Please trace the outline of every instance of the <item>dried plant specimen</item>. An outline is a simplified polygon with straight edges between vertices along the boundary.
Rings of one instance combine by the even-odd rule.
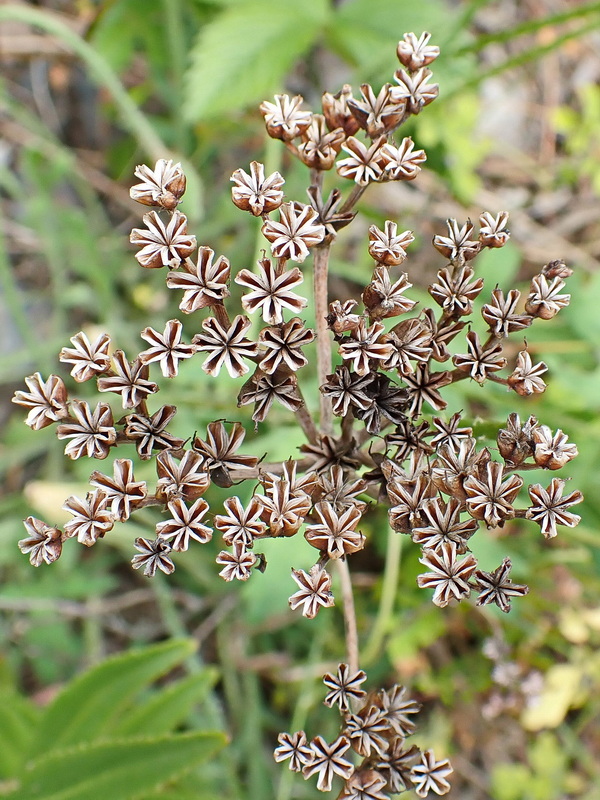
[[[522,337],[525,329],[556,316],[571,300],[564,290],[572,269],[559,259],[542,267],[526,289],[486,285],[477,272],[478,254],[503,247],[510,238],[507,211],[482,211],[477,221],[452,219],[432,240],[440,266],[428,289],[431,301],[416,305],[408,251],[416,236],[389,218],[370,225],[361,257],[371,259],[370,278],[353,297],[333,297],[328,279],[331,253],[340,230],[355,222],[358,201],[372,183],[418,180],[428,156],[411,137],[397,133],[409,118],[424,111],[439,93],[430,68],[440,52],[427,34],[406,33],[396,48],[400,66],[381,88],[364,83],[355,96],[348,84],[335,94],[324,93],[320,110],[308,110],[302,97],[281,94],[259,106],[268,132],[308,174],[307,198],[287,197],[285,177],[256,160],[231,174],[233,205],[251,215],[263,239],[262,256],[237,266],[205,244],[199,247],[179,206],[187,183],[180,164],[166,159],[136,168],[131,197],[151,209],[129,236],[141,268],[166,268],[166,287],[179,291],[180,316],[141,331],[146,347],[129,359],[104,332],[92,342],[82,330],[60,351],[59,360],[70,367],[71,379],[35,372],[12,400],[27,410],[26,424],[36,431],[54,426],[68,457],[106,459],[117,446],[119,456],[106,473],[93,470],[86,498],[69,497],[63,508],[72,516],[62,529],[28,515],[20,548],[36,568],[57,561],[68,538],[90,548],[142,510],[139,520],[155,513],[154,534],[134,539],[131,563],[146,578],[173,573],[181,558],[206,558],[213,535],[221,534],[224,549],[213,556],[224,582],[256,580],[270,567],[257,545],[267,538],[304,540],[307,564],[291,566],[289,612],[311,619],[338,604],[345,616],[346,660],[324,675],[325,705],[341,712],[339,735],[333,741],[301,731],[279,734],[275,757],[328,793],[338,783],[344,800],[381,800],[410,789],[421,797],[449,792],[450,762],[405,741],[414,733],[420,707],[403,686],[368,691],[360,657],[350,566],[361,551],[372,554],[375,534],[367,519],[374,504],[388,506],[388,537],[406,536],[411,548],[420,547],[423,570],[415,582],[439,609],[462,602],[480,607],[493,604],[506,613],[529,592],[527,585],[511,579],[512,561],[507,555],[495,569],[482,570],[471,548],[473,539],[496,529],[540,528],[540,546],[580,520],[570,509],[584,499],[577,490],[565,493],[566,481],[554,476],[548,487],[526,481],[530,469],[560,470],[577,456],[577,448],[563,432],[515,412],[485,446],[467,409],[456,409],[451,387],[462,381],[500,384],[520,403],[545,390],[548,367],[543,361],[534,363]],[[238,381],[229,410],[201,430],[183,432],[175,423],[177,406],[157,403],[155,394],[178,375],[183,360],[200,387],[198,403],[205,403],[211,379]],[[248,431],[275,428],[282,417],[294,418],[305,439],[288,461],[271,464],[267,453],[244,440]],[[70,397],[66,387],[92,380],[101,396],[115,403]],[[157,479],[149,481],[147,464],[153,460]],[[215,509],[215,487],[224,490]]]

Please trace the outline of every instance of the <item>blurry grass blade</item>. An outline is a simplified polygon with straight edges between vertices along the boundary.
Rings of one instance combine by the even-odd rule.
[[[226,743],[223,734],[201,732],[167,736],[153,739],[130,738],[79,746],[51,752],[40,759],[25,774],[18,796],[19,800],[90,800],[100,798],[115,800],[133,800],[197,766],[211,756]]]
[[[106,733],[132,699],[155,680],[183,661],[195,651],[195,644],[190,640],[175,640],[110,658],[80,675],[65,687],[47,709],[40,726],[35,746],[31,753],[46,751],[77,743],[94,741]]]
[[[555,36],[550,42],[537,46],[530,47],[519,53],[510,57],[490,68],[479,72],[461,83],[456,85],[442,96],[442,103],[454,102],[455,98],[462,95],[468,89],[480,85],[490,78],[514,68],[520,67],[530,62],[539,60],[549,53],[559,49],[562,45],[571,40],[581,38],[586,34],[598,29],[598,20],[588,24],[582,25],[559,36]]]
[[[0,23],[7,21],[18,21],[35,26],[55,36],[76,54],[83,61],[98,84],[106,89],[111,96],[117,108],[124,128],[132,134],[141,147],[152,159],[169,158],[178,159],[177,154],[171,153],[146,116],[129,95],[117,75],[103,57],[89,44],[55,15],[51,15],[42,10],[21,5],[8,4],[0,7]],[[192,198],[198,206],[201,199],[201,181],[193,165],[186,160],[179,158],[182,162],[188,178],[188,185],[192,185],[196,196]]]
[[[572,20],[579,20],[591,15],[600,15],[600,3],[592,3],[587,5],[577,5],[570,10],[541,18],[528,20],[512,28],[478,36],[473,42],[460,48],[454,55],[460,56],[466,53],[479,52],[491,43],[502,43],[512,41],[520,36],[535,33],[546,27],[561,25]],[[598,19],[596,25],[600,22]]]
[[[24,307],[24,299],[16,283],[14,273],[10,266],[2,226],[0,226],[0,296],[3,302],[0,311],[3,318],[5,314],[10,315],[16,331],[28,350],[28,360],[33,362],[38,346],[38,342],[35,332],[30,323]],[[10,327],[7,320],[3,320],[3,326],[5,341],[10,338]]]
[[[0,23],[4,21],[19,21],[42,29],[55,36],[72,50],[86,64],[95,80],[110,93],[120,113],[124,127],[132,133],[144,149],[155,159],[168,157],[168,150],[145,116],[131,99],[117,76],[103,58],[84,40],[56,16],[49,14],[42,10],[20,5],[8,4],[0,8]]]

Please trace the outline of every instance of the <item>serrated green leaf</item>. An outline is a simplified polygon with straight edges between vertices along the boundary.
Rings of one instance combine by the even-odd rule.
[[[39,710],[30,701],[14,692],[10,691],[0,692],[0,778],[5,779],[16,775],[24,762],[26,753],[34,733],[39,716]]]
[[[31,754],[43,752],[83,742],[92,742],[107,732],[133,697],[194,652],[196,644],[190,640],[174,640],[140,650],[117,655],[88,670],[70,682],[47,708],[40,725],[37,739]]]
[[[328,6],[325,0],[306,0],[301,4],[285,3],[280,0],[263,0],[258,2],[240,4],[230,7],[209,24],[202,28],[191,53],[191,65],[186,76],[184,110],[185,118],[193,122],[243,108],[269,96],[281,89],[284,77],[295,61],[313,45],[322,29],[327,18]]]
[[[214,684],[218,676],[217,670],[212,668],[205,668],[201,672],[192,674],[159,691],[152,697],[143,703],[138,703],[132,711],[128,713],[114,731],[118,735],[134,735],[138,734],[153,735],[159,735],[167,733],[186,720],[193,706],[204,699]]]
[[[441,0],[429,0],[425,3],[421,0],[405,0],[401,3],[392,3],[388,0],[349,0],[338,7],[335,16],[335,21],[328,31],[327,43],[341,55],[356,64],[360,64],[364,74],[370,76],[385,64],[392,64],[392,70],[399,67],[394,55],[394,48],[405,32],[414,31],[417,35],[426,30],[432,32],[434,39],[442,33],[451,19],[449,9]]]
[[[20,800],[98,800],[102,798],[113,800],[134,800],[162,784],[195,767],[211,756],[226,743],[224,735],[217,733],[194,732],[196,733],[172,735],[153,739],[128,738],[53,751],[35,763],[26,773],[16,796]]]

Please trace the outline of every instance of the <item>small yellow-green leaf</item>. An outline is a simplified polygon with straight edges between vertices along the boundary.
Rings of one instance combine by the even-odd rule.
[[[563,721],[567,713],[579,695],[583,673],[580,667],[570,664],[560,664],[550,667],[545,676],[544,687],[536,703],[525,709],[521,717],[521,722],[524,728],[531,731],[536,731],[545,728],[555,728]]]

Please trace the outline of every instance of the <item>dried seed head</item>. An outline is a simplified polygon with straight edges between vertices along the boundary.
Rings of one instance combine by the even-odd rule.
[[[448,236],[435,235],[433,239],[433,245],[440,253],[449,259],[454,263],[461,265],[475,257],[481,248],[480,242],[469,238],[473,231],[473,225],[469,219],[461,228],[455,219],[448,219],[446,222],[448,230]]]
[[[529,487],[529,495],[533,505],[527,511],[527,518],[536,521],[541,527],[542,534],[547,538],[551,538],[557,535],[556,525],[575,527],[580,521],[580,516],[567,511],[568,508],[583,501],[581,492],[575,491],[563,498],[563,491],[566,481],[553,477],[550,487],[546,490],[539,484]]]
[[[424,32],[418,39],[414,33],[405,33],[402,40],[398,42],[397,51],[397,56],[399,60],[409,71],[413,72],[427,66],[431,63],[439,56],[440,52],[439,47],[427,44],[432,36],[428,32]]]
[[[510,611],[512,597],[523,596],[528,593],[529,587],[525,585],[514,584],[509,576],[512,565],[509,558],[505,558],[500,566],[490,573],[477,570],[475,574],[475,580],[480,591],[477,601],[478,606],[494,603],[506,614]]]
[[[352,136],[358,131],[360,127],[357,120],[348,106],[348,102],[352,97],[352,88],[349,84],[345,84],[340,91],[333,95],[327,92],[322,95],[322,106],[323,114],[326,120],[328,128],[332,131],[338,128],[342,128],[346,136]]]
[[[262,101],[259,108],[264,118],[268,134],[273,138],[285,141],[291,141],[305,131],[310,124],[312,117],[311,112],[299,110],[304,99],[299,94],[292,98],[287,95],[275,95],[275,102]]]
[[[415,306],[416,302],[405,297],[404,293],[413,286],[408,281],[407,273],[403,273],[397,281],[392,285],[388,270],[383,265],[375,270],[372,281],[365,289],[362,295],[362,300],[371,320],[376,320],[400,315],[409,311]]]
[[[538,424],[535,417],[530,416],[522,427],[519,415],[512,412],[507,419],[507,428],[498,430],[497,439],[498,448],[502,457],[506,462],[508,466],[515,467],[520,465],[529,457],[533,455],[534,449],[533,432]]]
[[[499,248],[505,245],[511,235],[506,227],[509,216],[507,212],[500,212],[495,218],[488,212],[484,212],[479,216],[480,225],[479,240],[482,247]]]
[[[170,211],[174,210],[181,200],[186,188],[186,178],[179,163],[173,164],[173,160],[159,159],[156,163],[154,170],[145,165],[135,167],[134,173],[142,182],[130,188],[130,197],[141,204],[151,206],[158,206]]]
[[[349,137],[341,147],[350,156],[337,162],[336,168],[339,175],[345,178],[351,179],[361,186],[365,186],[372,182],[383,180],[383,167],[381,161],[381,150],[385,142],[385,137],[378,138],[368,147],[355,137]]]
[[[541,376],[549,369],[543,361],[533,366],[531,358],[526,349],[519,353],[516,366],[513,372],[507,380],[508,386],[521,396],[527,396],[538,393],[543,393],[547,387]]]
[[[250,166],[250,176],[242,169],[237,169],[232,175],[230,180],[235,184],[231,190],[233,203],[240,209],[248,211],[255,216],[266,214],[279,207],[283,201],[284,194],[280,187],[286,182],[278,171],[265,178],[263,164],[252,160]]]
[[[340,150],[342,142],[345,140],[346,136],[342,128],[337,128],[329,132],[324,115],[314,114],[309,126],[301,135],[302,142],[298,147],[298,155],[305,165],[312,169],[323,170],[331,169]]]
[[[568,442],[568,436],[559,429],[553,434],[550,428],[545,425],[539,425],[533,430],[532,437],[534,445],[534,459],[536,464],[541,467],[552,470],[556,470],[561,468],[578,455],[578,450],[575,444]]]
[[[135,256],[141,267],[148,268],[160,268],[165,266],[176,267],[196,249],[196,237],[187,234],[187,218],[177,210],[173,213],[166,226],[155,211],[144,215],[143,220],[148,228],[144,229],[133,228],[130,235],[130,242],[141,249]]]
[[[406,258],[406,247],[415,240],[411,231],[405,231],[398,235],[397,232],[397,223],[387,220],[385,223],[385,231],[382,231],[372,224],[369,229],[369,253],[378,263],[389,267],[401,264]]]
[[[204,332],[195,335],[192,340],[198,352],[204,352],[209,354],[201,367],[208,375],[217,376],[221,369],[224,365],[232,378],[244,376],[250,369],[244,359],[252,360],[258,354],[258,345],[247,338],[244,334],[251,328],[251,322],[246,316],[237,315],[229,327],[225,328],[216,317],[209,317],[203,321],[202,326]]]
[[[564,280],[571,276],[573,274],[573,270],[565,264],[565,262],[561,260],[555,260],[550,262],[542,268],[542,274],[547,278],[551,280],[557,278]]]
[[[303,570],[292,570],[292,577],[298,586],[298,591],[289,598],[289,605],[293,611],[301,607],[303,616],[311,619],[315,617],[321,607],[330,607],[334,605],[334,599],[331,590],[331,576],[321,566],[315,565],[307,573]]]
[[[261,228],[262,233],[271,244],[271,251],[275,257],[290,259],[297,262],[302,263],[308,255],[310,248],[320,243],[325,236],[325,227],[318,222],[318,214],[312,206],[296,202],[282,204],[279,209],[280,220],[278,223],[268,219]]]
[[[142,364],[146,365],[155,362],[159,363],[163,376],[173,378],[178,374],[179,361],[191,358],[196,351],[195,345],[184,344],[181,340],[183,325],[179,320],[173,319],[168,321],[162,334],[150,327],[145,328],[139,335],[152,346],[141,352],[138,357]]]
[[[569,304],[570,300],[570,294],[560,294],[561,289],[565,286],[565,282],[558,276],[552,277],[550,283],[544,274],[539,274],[532,279],[531,284],[530,293],[526,301],[525,310],[533,316],[546,320],[553,318],[561,309]]]
[[[110,362],[109,349],[111,341],[107,333],[101,334],[92,345],[84,332],[80,332],[70,339],[74,347],[72,348],[63,347],[59,354],[59,361],[72,364],[71,374],[77,382],[84,382],[97,375],[106,372],[110,369]]]
[[[410,181],[415,179],[421,170],[420,164],[424,163],[427,157],[424,150],[414,150],[414,143],[410,137],[404,138],[399,146],[386,142],[381,149],[381,162],[383,166],[385,180],[397,180]]]
[[[343,302],[336,300],[330,303],[327,319],[328,327],[338,335],[345,333],[354,333],[358,328],[361,318],[359,315],[352,313],[354,308],[358,305],[357,300],[351,299]]]
[[[134,555],[131,562],[134,569],[144,568],[144,575],[147,577],[154,577],[157,568],[167,575],[173,574],[175,567],[170,557],[172,549],[169,543],[161,539],[150,540],[140,537],[135,540],[134,545],[139,552],[138,554]]]
[[[32,566],[39,567],[42,563],[51,564],[60,557],[62,549],[62,531],[32,516],[28,516],[24,521],[24,525],[28,534],[27,538],[19,540],[18,546],[23,554],[29,554],[29,559]]]
[[[396,71],[394,76],[399,86],[391,88],[391,94],[395,101],[405,101],[407,110],[410,114],[419,114],[422,109],[437,98],[439,91],[439,86],[436,84],[429,85],[429,80],[432,74],[430,70],[426,68],[422,68],[412,73],[408,73],[401,69]]]
[[[30,409],[25,421],[28,426],[34,430],[39,430],[61,419],[68,417],[67,390],[60,376],[50,375],[45,382],[40,373],[36,372],[24,380],[30,392],[19,390],[15,392],[12,402]]]
[[[69,497],[62,507],[74,517],[64,525],[64,533],[66,538],[77,537],[78,541],[88,547],[92,546],[109,531],[114,527],[115,517],[109,507],[110,499],[101,489],[96,489],[92,492],[88,492],[84,500],[74,496]]]
[[[184,290],[184,295],[179,307],[185,314],[189,314],[199,309],[221,305],[224,299],[229,296],[228,284],[230,273],[230,262],[222,255],[213,264],[214,251],[208,247],[199,247],[197,265],[187,258],[183,263],[183,270],[170,271],[167,276],[166,283],[168,288]]]
[[[402,121],[405,110],[405,102],[394,99],[391,93],[391,85],[386,83],[376,96],[370,84],[362,84],[361,89],[362,101],[348,98],[348,105],[359,124],[371,139],[391,133]]]

